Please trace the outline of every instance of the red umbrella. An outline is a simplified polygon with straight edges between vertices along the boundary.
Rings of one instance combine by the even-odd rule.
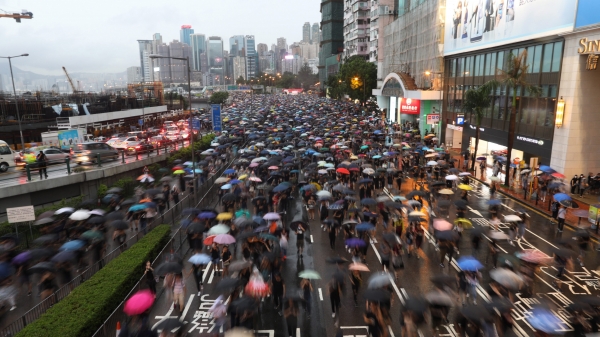
[[[270,290],[268,284],[261,280],[250,280],[246,287],[245,288],[245,293],[253,297],[260,298],[265,297],[269,294]]]
[[[339,168],[335,171],[338,173],[348,175],[350,174],[349,170],[345,168]]]
[[[562,173],[554,172],[556,173],[552,173],[551,175],[556,178],[561,179],[565,179],[565,175],[561,174]]]
[[[141,314],[148,310],[152,305],[154,301],[154,296],[150,290],[146,289],[139,291],[126,301],[123,311],[130,316],[137,315]]]
[[[179,170],[183,170],[184,168],[182,166],[178,165],[175,166],[171,169],[174,171]]]
[[[209,236],[203,241],[204,245],[208,246],[212,245],[213,242],[216,237],[216,235],[212,235],[210,236]]]

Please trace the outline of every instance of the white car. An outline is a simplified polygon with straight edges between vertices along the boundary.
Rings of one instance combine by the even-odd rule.
[[[112,144],[108,144],[110,145],[114,148],[120,150],[124,150],[131,146],[138,145],[139,141],[137,137],[123,137],[125,138],[121,138]]]
[[[183,139],[180,134],[173,132],[167,132],[165,135],[165,137],[171,141],[179,141]]]

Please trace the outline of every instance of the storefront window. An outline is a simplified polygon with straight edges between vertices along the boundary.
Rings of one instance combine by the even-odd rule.
[[[562,51],[563,42],[555,42],[554,47],[552,63],[551,71],[554,72],[559,72],[560,70]]]
[[[530,66],[531,72],[534,73],[539,73],[540,71],[541,62],[542,56],[542,47],[541,45],[537,45],[534,49],[534,53],[533,62]]]
[[[554,43],[550,43],[545,45],[544,46],[543,58],[542,63],[542,72],[549,72],[551,71],[552,59],[552,54]]]

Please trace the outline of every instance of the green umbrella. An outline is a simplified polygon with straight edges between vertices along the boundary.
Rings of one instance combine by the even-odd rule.
[[[325,147],[323,147],[319,150],[322,152],[329,152],[329,148]]]
[[[98,231],[90,230],[85,232],[81,235],[81,239],[82,238],[90,240],[102,240],[104,239],[104,235],[100,232]]]
[[[177,170],[172,173],[176,175],[181,174],[183,174],[187,173],[183,170]]]
[[[251,219],[251,215],[249,211],[244,209],[242,209],[235,212],[235,216],[236,218],[245,217],[249,219]]]
[[[368,146],[366,145],[362,145],[364,146],[361,146],[360,150],[361,148],[361,150],[368,149]]]
[[[306,269],[308,270],[302,270],[304,271],[300,272],[298,276],[301,278],[308,279],[321,279],[320,275],[315,271],[314,270],[310,270]]]
[[[259,237],[264,239],[267,240],[275,241],[279,241],[280,240],[276,237],[270,234],[265,233],[261,233],[259,236]]]
[[[169,171],[169,169],[163,167],[159,169],[158,172],[161,173],[168,173]]]
[[[229,233],[230,229],[230,227],[226,225],[222,224],[218,224],[213,227],[211,227],[208,233],[208,235],[213,235],[224,234]]]

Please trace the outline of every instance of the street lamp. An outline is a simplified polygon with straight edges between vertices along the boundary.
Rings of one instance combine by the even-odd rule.
[[[0,57],[0,58],[4,58],[8,59],[11,76],[11,79],[13,88],[13,92],[15,100],[15,104],[16,108],[17,118],[19,129],[21,141],[22,150],[25,150],[23,133],[22,131],[20,115],[19,110],[14,79],[11,60],[12,58],[25,57],[30,55],[26,53],[16,56]]]
[[[191,69],[190,64],[189,57],[184,58],[182,57],[175,57],[163,56],[154,54],[150,54],[148,58],[155,59],[159,59],[157,58],[180,60],[187,62],[188,76],[188,93],[189,107],[190,115],[189,113],[190,143],[192,155],[193,170],[192,170],[194,185],[194,203],[196,203],[197,181],[196,182],[195,172],[196,168],[194,148],[193,145],[194,139],[194,135],[192,123],[192,111],[191,104],[192,106],[191,95]]]
[[[363,101],[364,99],[363,103],[366,102],[365,91],[365,81],[361,81],[363,82]],[[360,79],[357,75],[356,77],[354,77],[355,82],[356,81],[360,81]]]

